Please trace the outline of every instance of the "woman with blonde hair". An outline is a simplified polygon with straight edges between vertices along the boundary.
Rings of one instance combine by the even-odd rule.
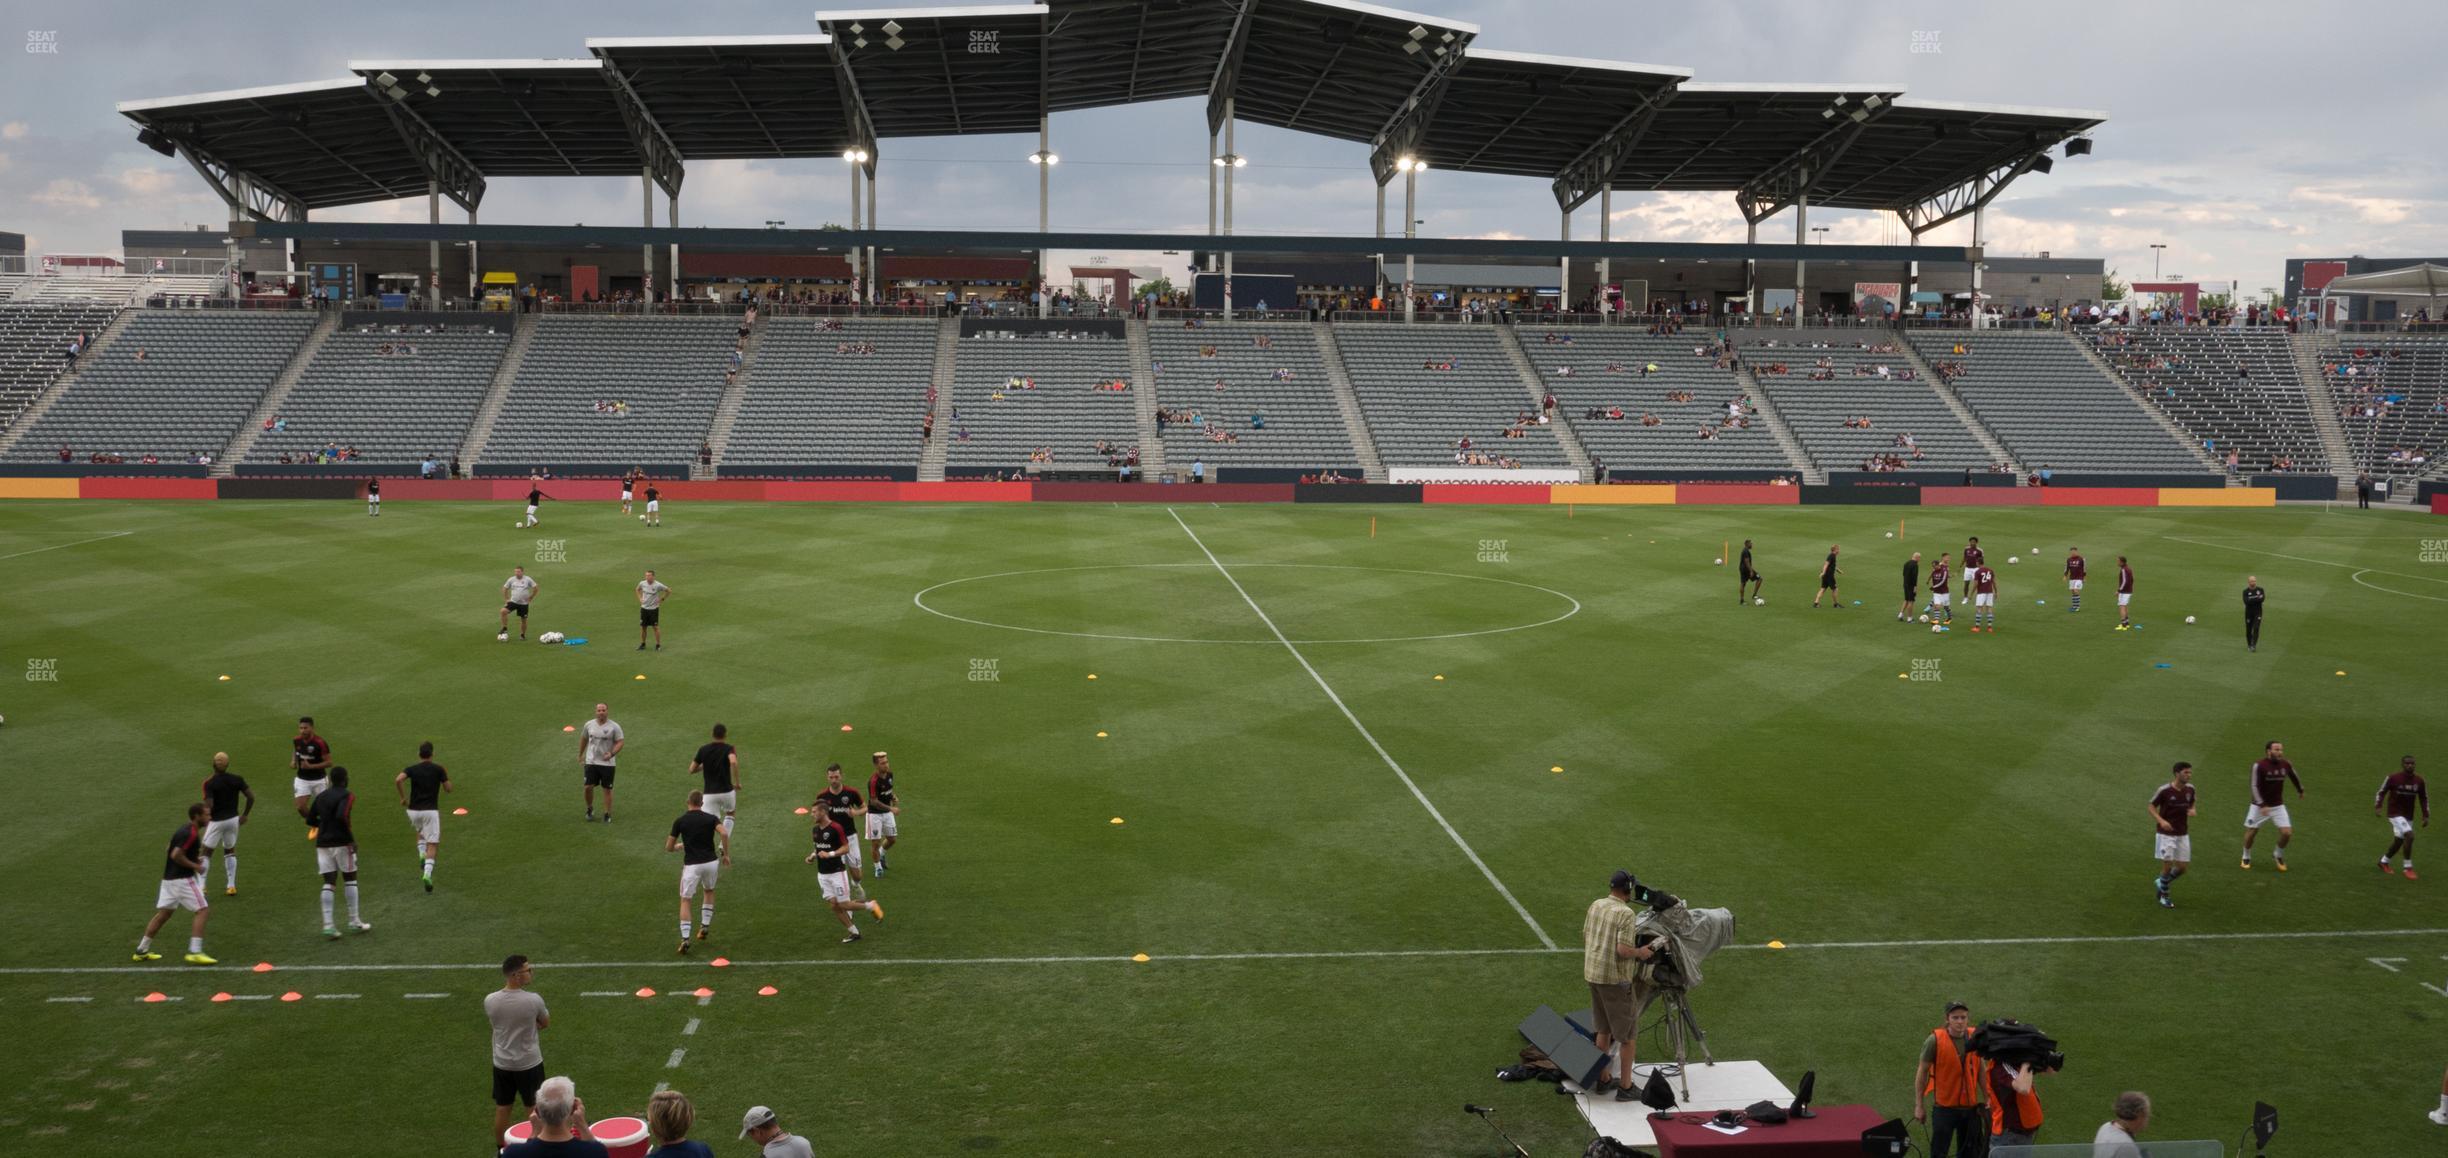
[[[665,1090],[653,1095],[646,1112],[649,1135],[653,1143],[648,1157],[663,1156],[670,1158],[714,1158],[713,1151],[705,1142],[687,1139],[687,1135],[694,1122],[693,1106],[685,1095],[677,1091]]]

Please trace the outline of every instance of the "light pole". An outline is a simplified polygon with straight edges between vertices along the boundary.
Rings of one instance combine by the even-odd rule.
[[[1831,227],[1823,226],[1810,227],[1810,231],[1819,237],[1814,238],[1814,243],[1820,244],[1824,244],[1824,236],[1830,229]]]
[[[1221,235],[1227,239],[1233,234],[1233,204],[1235,171],[1247,166],[1248,158],[1231,151],[1232,122],[1228,121],[1225,130],[1226,152],[1211,158],[1211,172],[1222,174],[1222,198]],[[1231,286],[1234,269],[1234,254],[1227,245],[1221,255],[1223,283],[1220,288],[1224,319],[1230,321],[1232,314],[1232,299]]]
[[[2151,243],[2149,247],[2154,251],[2154,280],[2158,280],[2160,276],[2160,261],[2162,253],[2168,246],[2163,243]]]
[[[1416,190],[1418,174],[1428,168],[1427,163],[1414,157],[1406,156],[1398,159],[1395,167],[1405,175],[1404,235],[1407,241],[1416,238],[1419,221],[1416,217]],[[1405,322],[1414,321],[1415,301],[1414,291],[1415,257],[1407,248],[1404,257],[1404,271],[1402,288],[1403,300],[1402,310]]]
[[[1026,158],[1037,170],[1039,178],[1039,233],[1044,234],[1050,230],[1049,202],[1051,169],[1059,162],[1059,156],[1050,150],[1045,123],[1041,119],[1040,148]],[[1037,300],[1039,317],[1049,317],[1051,308],[1050,269],[1045,248],[1041,245],[1038,252]]]
[[[861,194],[862,183],[859,169],[871,156],[863,149],[854,147],[844,151],[843,158],[849,167],[851,200],[851,230],[855,232],[862,229]],[[863,301],[861,270],[862,266],[859,248],[853,245],[848,255],[851,286],[850,295],[853,306]]]

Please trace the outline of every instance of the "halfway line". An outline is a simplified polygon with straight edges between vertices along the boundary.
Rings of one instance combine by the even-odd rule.
[[[1397,762],[1389,754],[1296,647],[1177,513],[1168,507],[1168,513],[1276,638],[1289,652],[1349,722],[1484,877],[1521,918],[1547,950],[1554,950],[1558,947],[1524,907],[1472,849]]]

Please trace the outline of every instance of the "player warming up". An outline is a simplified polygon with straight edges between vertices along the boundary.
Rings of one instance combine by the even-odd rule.
[[[425,892],[434,891],[434,875],[440,837],[441,816],[438,795],[454,791],[447,771],[432,760],[434,747],[431,741],[419,744],[419,762],[408,766],[395,776],[395,788],[415,836],[421,861],[421,878]]]
[[[368,513],[370,517],[378,517],[381,503],[381,489],[379,479],[370,479],[367,484]]]
[[[853,900],[864,902],[867,898],[863,885],[863,864],[857,838],[867,814],[865,803],[859,792],[843,784],[843,770],[837,762],[827,768],[827,788],[818,794],[816,809],[829,815],[850,838],[844,857],[850,880]]]
[[[900,809],[894,778],[886,751],[876,751],[871,758],[874,769],[870,779],[866,825],[866,837],[875,847],[876,868],[879,879],[887,872],[888,851],[897,841],[897,815]]]
[[[1929,577],[1930,603],[1930,616],[1934,626],[1943,627],[1951,624],[1951,595],[1950,588],[1951,572],[1948,553],[1942,552],[1932,566]]]
[[[694,933],[695,940],[709,939],[715,912],[715,891],[721,868],[731,863],[728,834],[721,821],[704,809],[706,793],[692,790],[688,796],[688,808],[674,822],[666,840],[664,852],[682,851],[684,863],[679,888],[679,954],[689,953],[692,936],[689,902],[702,888],[703,896]]]
[[[293,744],[293,804],[307,825],[309,841],[315,839],[316,833],[310,810],[312,800],[324,790],[328,771],[331,767],[331,745],[317,734],[312,716],[300,716]]]
[[[502,590],[505,601],[500,614],[497,640],[507,641],[510,619],[514,614],[519,620],[519,639],[524,640],[532,602],[539,585],[535,579],[524,572],[523,566],[514,566],[513,574],[503,583]]]
[[[649,481],[645,489],[646,504],[645,521],[650,527],[660,527],[659,488]]]
[[[2189,819],[2197,814],[2196,791],[2192,783],[2192,764],[2180,761],[2173,766],[2172,779],[2159,788],[2148,803],[2148,811],[2157,827],[2156,856],[2160,864],[2160,872],[2154,883],[2157,899],[2162,907],[2175,908],[2170,893],[2172,884],[2187,871],[2190,859]]]
[[[2070,548],[2064,570],[2064,574],[2070,595],[2069,613],[2077,613],[2081,610],[2082,594],[2086,572],[2086,564],[2078,548]]]
[[[633,497],[637,483],[644,477],[641,469],[634,467],[620,479],[620,508],[624,515],[633,513]]]
[[[864,908],[879,921],[884,919],[880,904],[873,901],[859,902],[851,899],[849,875],[846,869],[846,848],[851,840],[849,833],[827,812],[820,808],[814,811],[813,850],[805,860],[818,866],[821,898],[844,927],[846,935],[841,939],[845,944],[858,941],[863,937],[851,914]]]
[[[638,650],[647,650],[648,632],[652,632],[654,649],[658,651],[662,648],[659,624],[659,614],[662,604],[672,593],[672,589],[657,580],[654,571],[648,569],[636,587],[640,616],[641,632]]]
[[[2274,823],[2279,832],[2273,857],[2277,872],[2287,872],[2285,852],[2292,835],[2291,819],[2284,803],[2284,788],[2292,782],[2301,800],[2304,788],[2291,763],[2284,756],[2284,746],[2280,741],[2272,740],[2266,744],[2264,758],[2253,763],[2250,774],[2250,803],[2245,821],[2245,831],[2240,868],[2251,869],[2254,842],[2259,829],[2266,824]]]
[[[188,822],[173,833],[167,851],[155,909],[134,951],[133,960],[141,963],[161,960],[162,954],[152,950],[152,939],[178,909],[193,912],[189,945],[183,960],[192,965],[215,965],[218,961],[203,954],[204,936],[210,908],[205,892],[202,838],[209,810],[205,803],[195,802],[188,807]]]
[[[539,522],[538,514],[541,502],[553,498],[539,489],[541,488],[532,482],[527,498],[524,520],[519,526],[523,529],[536,526]]]
[[[1739,560],[1737,599],[1738,606],[1746,605],[1749,601],[1759,599],[1762,578],[1754,568],[1753,559],[1753,541],[1746,539]]]
[[[1813,597],[1812,608],[1818,609],[1822,597],[1832,596],[1836,608],[1843,606],[1838,584],[1842,571],[1838,564],[1838,545],[1832,545],[1824,563],[1819,580],[1819,590]]]
[[[726,835],[734,830],[739,782],[737,749],[727,741],[727,727],[717,722],[711,729],[711,739],[698,750],[689,769],[690,776],[702,776],[703,808],[709,814],[718,818]]]
[[[341,936],[334,923],[334,886],[344,887],[349,929],[361,933],[372,931],[373,926],[361,920],[357,856],[351,823],[354,800],[345,767],[333,767],[328,777],[330,784],[313,801],[312,814],[318,835],[315,842],[318,868],[322,881],[320,896],[323,937],[336,940]]]
[[[580,729],[580,751],[583,767],[583,795],[586,807],[585,819],[589,822],[595,821],[594,792],[598,785],[604,790],[604,823],[611,824],[613,791],[617,756],[625,746],[625,734],[619,723],[610,719],[607,704],[598,703],[591,718]]]
[[[1921,555],[1914,551],[1904,564],[1902,572],[1902,598],[1898,618],[1898,622],[1911,622],[1916,606],[1921,563]]]
[[[2392,841],[2379,860],[2379,867],[2384,874],[2392,872],[2389,858],[2402,852],[2401,868],[2408,881],[2417,879],[2413,861],[2415,834],[2415,815],[2419,809],[2421,826],[2428,827],[2430,817],[2425,782],[2416,772],[2416,761],[2412,755],[2402,757],[2400,771],[2386,778],[2375,797],[2375,813],[2387,821],[2392,833]]]
[[[221,850],[225,877],[225,896],[237,896],[237,844],[241,829],[255,804],[255,797],[245,779],[228,771],[230,758],[226,752],[216,752],[212,760],[213,772],[202,784],[203,799],[208,808],[209,820],[203,836],[200,860],[208,859],[212,850]]]
[[[2134,590],[2134,576],[2126,557],[2121,554],[2118,558],[2117,593],[2117,603],[2119,615],[2118,631],[2126,631],[2131,629],[2130,606]]]
[[[1983,564],[1972,567],[1968,574],[1968,583],[1973,593],[1975,623],[1971,629],[1975,634],[1985,630],[1992,634],[1996,633],[1996,583],[1994,571]]]

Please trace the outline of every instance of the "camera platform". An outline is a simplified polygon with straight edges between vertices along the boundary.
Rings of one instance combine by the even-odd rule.
[[[1686,1066],[1678,1084],[1687,1086],[1690,1092],[1676,1107],[1674,1112],[1709,1114],[1721,1109],[1740,1110],[1762,1100],[1781,1106],[1791,1105],[1795,1095],[1761,1062],[1731,1059],[1706,1065],[1696,1063]],[[1655,1146],[1655,1136],[1648,1118],[1650,1108],[1638,1102],[1615,1102],[1613,1094],[1593,1095],[1567,1082],[1577,1107],[1596,1132],[1633,1147]],[[1633,1069],[1637,1081],[1646,1081],[1649,1073],[1662,1065],[1671,1067],[1674,1062],[1637,1062]]]

